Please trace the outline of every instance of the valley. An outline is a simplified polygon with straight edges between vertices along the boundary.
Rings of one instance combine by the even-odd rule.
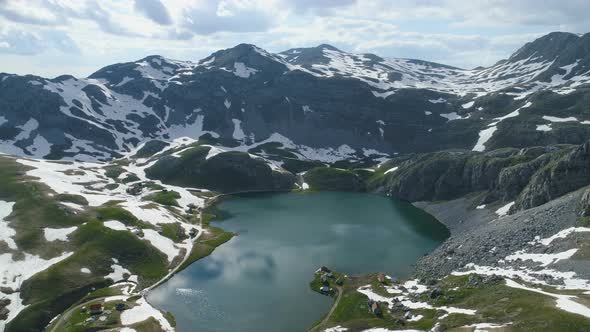
[[[590,307],[590,181],[589,36],[554,32],[529,42],[506,59],[486,68],[462,69],[420,60],[383,58],[376,55],[347,53],[327,44],[272,53],[245,43],[216,52],[197,62],[171,60],[158,55],[105,67],[83,79],[65,75],[53,79],[0,73],[0,331],[188,331],[194,326],[209,331],[278,329],[326,331],[454,330],[575,331],[589,329]],[[325,264],[339,277],[323,281],[314,271]],[[336,304],[318,292],[323,285],[332,289]],[[272,317],[255,316],[262,311]]]

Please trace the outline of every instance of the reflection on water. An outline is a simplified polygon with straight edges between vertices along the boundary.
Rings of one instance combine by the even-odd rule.
[[[245,196],[224,201],[220,206],[232,216],[217,225],[240,235],[215,250],[213,254],[195,263],[152,292],[149,297],[151,303],[176,315],[178,331],[303,331],[324,315],[331,305],[331,300],[311,291],[308,286],[315,271],[321,264],[351,274],[380,271],[399,277],[404,277],[411,273],[411,265],[422,255],[432,250],[449,235],[447,230],[428,215],[408,204],[369,194],[343,193],[318,193],[300,194],[283,194]]]

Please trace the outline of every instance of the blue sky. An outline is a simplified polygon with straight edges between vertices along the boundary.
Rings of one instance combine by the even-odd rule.
[[[580,33],[590,32],[590,0],[512,0],[413,0],[206,0],[0,0],[0,72],[37,75],[51,77],[65,73],[85,77],[103,66],[118,62],[133,61],[152,54],[158,54],[175,59],[196,61],[219,49],[228,48],[240,43],[251,43],[273,52],[281,51],[293,47],[304,47],[327,43],[346,51],[361,53],[373,53],[386,57],[405,57],[422,59],[467,68],[490,65],[508,56],[525,43],[551,31],[565,31]]]

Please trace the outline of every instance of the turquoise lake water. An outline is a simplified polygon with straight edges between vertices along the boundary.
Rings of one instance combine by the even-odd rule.
[[[429,215],[407,203],[376,195],[360,193],[323,192],[311,193],[260,194],[235,197],[222,202],[219,207],[230,214],[230,218],[212,224],[239,235],[218,248],[209,256],[196,262],[150,293],[148,300],[157,307],[173,313],[176,318],[178,330],[182,332],[207,331],[306,331],[328,311],[332,303],[331,299],[311,291],[308,286],[316,269],[323,265],[351,275],[372,272],[384,272],[399,278],[407,277],[412,271],[412,265],[423,255],[433,250],[448,237],[448,230]]]

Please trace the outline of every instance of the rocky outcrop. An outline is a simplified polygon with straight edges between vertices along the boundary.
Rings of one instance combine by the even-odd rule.
[[[287,190],[291,189],[295,182],[295,176],[289,172],[273,170],[264,160],[251,157],[249,154],[241,152],[224,152],[208,158],[209,147],[200,146],[184,152],[178,157],[170,155],[161,157],[154,165],[146,169],[146,175],[151,178],[160,180],[164,183],[188,187],[204,188],[225,193],[245,191],[264,191]]]
[[[401,163],[397,171],[386,177],[386,191],[392,196],[410,201],[424,201],[447,200],[457,198],[472,192],[487,191],[497,187],[499,176],[504,168],[527,161],[533,157],[521,153],[516,149],[503,149],[486,153],[446,151],[429,154],[422,154]]]
[[[417,274],[421,277],[444,276],[463,267],[467,264],[472,263],[479,265],[495,266],[499,260],[522,249],[527,243],[534,240],[535,236],[545,238],[555,234],[563,229],[575,226],[577,222],[576,206],[584,192],[580,190],[555,199],[540,206],[519,212],[491,222],[478,223],[474,220],[469,220],[478,226],[463,232],[455,232],[438,248],[433,252],[419,260],[416,267]],[[444,202],[438,211],[444,211]]]
[[[447,151],[415,155],[405,160],[391,161],[400,169],[384,177],[384,186],[387,193],[394,197],[410,201],[431,201],[455,199],[476,192],[485,192],[481,199],[481,203],[504,202],[516,201],[512,212],[538,206],[556,198],[590,184],[590,141],[576,147],[559,145],[548,147],[536,147],[524,149],[503,149],[482,153],[459,151]]]
[[[515,208],[520,210],[538,206],[565,194],[590,184],[590,141],[579,146],[564,156],[546,165],[533,175],[516,202]]]
[[[578,204],[577,209],[579,217],[590,217],[590,189],[587,189],[582,196]]]
[[[502,201],[510,201],[517,197],[529,182],[530,179],[535,172],[552,160],[553,155],[545,153],[530,161],[521,163],[516,165],[503,168],[499,174],[497,184],[489,198],[498,199]]]
[[[332,191],[361,191],[365,189],[362,179],[358,175],[351,171],[342,169],[322,167],[316,167],[306,172],[303,177],[305,182],[309,185],[311,190]]]

